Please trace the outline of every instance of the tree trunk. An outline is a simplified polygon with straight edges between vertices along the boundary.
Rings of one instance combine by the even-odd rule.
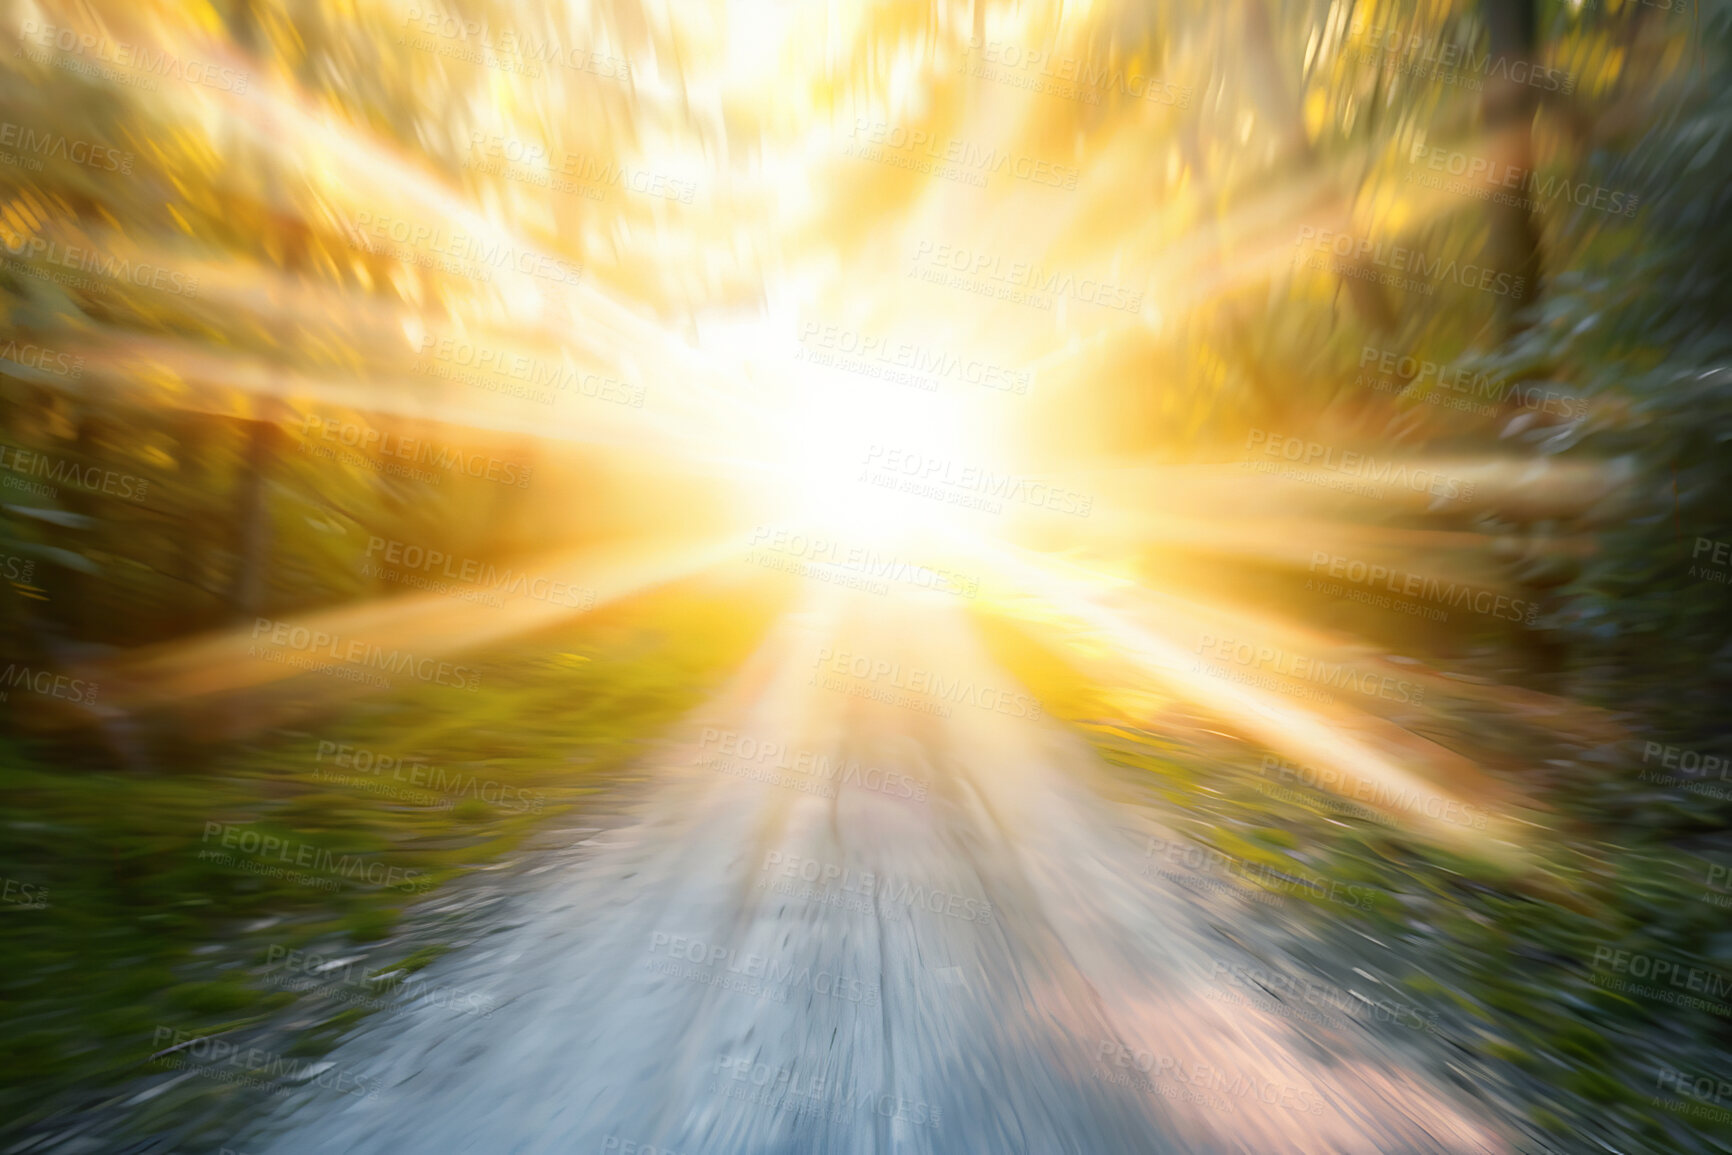
[[[241,479],[237,503],[236,563],[229,600],[236,619],[260,616],[267,602],[267,573],[270,557],[272,532],[267,481],[274,457],[276,422],[279,405],[269,388],[252,399],[250,416],[245,422],[245,441],[241,461]],[[233,17],[233,36],[240,49],[254,59],[260,58],[266,41],[253,0],[238,0]],[[258,213],[267,228],[281,226],[276,210],[278,186],[271,157],[258,156],[261,178]],[[287,324],[278,311],[265,322],[274,344],[272,355],[288,351]],[[283,303],[275,292],[267,293],[267,309],[280,309]],[[295,246],[290,243],[284,272],[292,271]],[[230,143],[238,152],[246,147],[238,137]]]
[[[1249,88],[1263,118],[1271,125],[1280,140],[1277,161],[1288,160],[1302,178],[1319,164],[1305,128],[1301,100],[1288,91],[1264,0],[1246,0],[1245,44],[1249,61]],[[1372,277],[1352,276],[1344,277],[1348,298],[1360,319],[1377,333],[1393,332],[1399,320],[1381,285]],[[1348,260],[1361,269],[1369,269],[1364,259],[1355,257]]]
[[[1490,70],[1498,74],[1487,77],[1482,104],[1486,135],[1494,155],[1490,159],[1531,176],[1533,169],[1533,122],[1537,106],[1535,87],[1510,78],[1527,73],[1535,57],[1538,15],[1535,5],[1524,0],[1480,0],[1489,33]],[[1487,202],[1490,228],[1488,263],[1514,278],[1521,278],[1522,295],[1497,296],[1500,337],[1506,340],[1528,327],[1532,303],[1538,296],[1542,266],[1540,225],[1529,206],[1530,197],[1508,198],[1515,203]]]

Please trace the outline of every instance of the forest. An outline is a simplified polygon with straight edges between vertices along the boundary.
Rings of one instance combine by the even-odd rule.
[[[7,9],[0,89],[0,639],[2,1135],[12,1151],[221,1151],[271,1109],[269,1081],[175,1076],[195,1044],[251,1046],[306,1075],[421,988],[485,1014],[499,1003],[439,969],[485,946],[546,856],[674,791],[668,735],[703,718],[678,780],[730,758],[723,785],[812,776],[841,721],[838,790],[866,791],[847,757],[947,795],[935,735],[1012,764],[1037,718],[1161,811],[1149,872],[1200,873],[1230,927],[1278,902],[1284,943],[1378,1011],[1368,1028],[1497,1138],[1436,1150],[1710,1152],[1732,1145],[1732,613],[1732,8],[1680,0],[1006,0],[415,2],[372,0],[32,0]],[[808,681],[819,709],[780,736],[768,706],[733,726],[702,711]],[[1024,1150],[995,1131],[957,1141],[955,1108],[896,1150]],[[1242,1140],[1272,1150],[1380,1150],[1279,1128]],[[1058,853],[1028,807],[1025,854]],[[1243,964],[1214,964],[1241,996]]]

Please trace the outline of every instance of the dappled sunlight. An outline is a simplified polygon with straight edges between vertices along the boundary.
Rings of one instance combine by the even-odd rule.
[[[19,1026],[19,1076],[76,1089],[23,1096],[31,1150],[93,1149],[89,1088],[255,1028],[287,1053],[290,995],[261,1003],[251,972],[310,944],[499,997],[488,1026],[319,1024],[316,1052],[374,1069],[383,1112],[237,1108],[188,1074],[100,1107],[151,1140],[230,1150],[1445,1151],[1712,1149],[1706,1099],[1664,1072],[1717,1070],[1713,1021],[1649,1030],[1616,952],[1726,965],[1696,874],[1721,890],[1720,795],[1690,766],[1720,766],[1726,575],[1722,225],[1725,11],[1635,2],[1500,5],[1489,0],[677,0],[138,0],[27,0],[3,18],[0,243],[4,624],[20,809],[4,882],[64,837],[79,916],[29,930],[22,985],[109,950],[107,910],[149,939],[87,1036],[73,993]],[[773,1105],[725,1082],[785,1043]],[[346,866],[309,881],[248,859],[253,844]],[[733,960],[835,979],[789,995]],[[817,1105],[779,1106],[819,1067]]]

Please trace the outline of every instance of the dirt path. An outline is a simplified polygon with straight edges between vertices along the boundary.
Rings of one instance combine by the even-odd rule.
[[[1265,906],[1191,890],[1151,868],[1146,837],[1162,835],[1158,815],[1105,801],[1104,768],[988,660],[959,608],[825,592],[784,620],[728,690],[689,720],[647,768],[655,783],[635,820],[607,832],[576,857],[527,876],[528,887],[486,944],[439,960],[425,979],[497,999],[491,1016],[401,1016],[362,1028],[327,1058],[382,1088],[376,1098],[305,1088],[239,1146],[251,1153],[550,1153],[1077,1152],[1316,1152],[1510,1151],[1433,1072],[1440,1066],[1418,1018],[1275,962]]]

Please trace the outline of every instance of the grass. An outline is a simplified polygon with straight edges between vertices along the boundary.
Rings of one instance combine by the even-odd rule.
[[[1061,719],[1078,729],[1107,762],[1136,771],[1168,803],[1176,831],[1198,844],[1295,878],[1345,884],[1369,901],[1342,904],[1259,871],[1234,872],[1230,882],[1285,895],[1308,935],[1352,956],[1366,951],[1365,937],[1388,948],[1375,959],[1385,981],[1435,1018],[1433,1062],[1528,1136],[1529,1150],[1707,1155],[1732,1149],[1732,1103],[1677,1094],[1675,1083],[1660,1085],[1665,1070],[1732,1084],[1732,1022],[1711,1012],[1627,994],[1596,983],[1595,951],[1612,947],[1685,959],[1732,976],[1732,939],[1724,910],[1703,899],[1704,861],[1680,847],[1604,835],[1591,802],[1614,793],[1604,770],[1581,764],[1542,800],[1574,824],[1569,837],[1534,832],[1548,885],[1541,889],[1513,886],[1482,866],[1402,836],[1399,830],[1330,810],[1326,796],[1310,791],[1310,804],[1269,797],[1254,758],[1208,757],[1151,729],[1147,718],[1127,717],[1123,697],[1097,686],[1050,648],[1007,619],[989,616],[981,622],[990,650]],[[1695,1105],[1721,1109],[1720,1115],[1686,1114]]]
[[[296,1053],[321,1054],[377,1004],[367,999],[336,1002],[270,982],[274,953],[340,943],[344,954],[369,956],[368,975],[410,976],[438,956],[442,943],[420,944],[402,958],[385,957],[409,908],[457,877],[518,849],[537,827],[608,785],[654,737],[713,691],[758,641],[776,607],[774,589],[687,582],[606,607],[557,630],[469,659],[484,665],[483,690],[470,694],[421,686],[355,702],[343,711],[234,745],[199,750],[189,764],[145,770],[56,768],[52,748],[0,745],[0,787],[7,799],[0,854],[13,894],[46,902],[0,902],[0,1013],[10,1045],[0,1052],[0,1116],[19,1129],[40,1129],[100,1095],[112,1104],[150,1072],[160,1030],[237,1036],[292,1016],[299,1028],[287,1045]],[[258,872],[273,859],[222,844],[209,826],[278,838],[293,859],[282,878]],[[227,1101],[245,1089],[191,1079],[201,1094]],[[388,768],[351,752],[341,766],[342,746],[401,760]],[[367,864],[345,877],[336,864]]]

